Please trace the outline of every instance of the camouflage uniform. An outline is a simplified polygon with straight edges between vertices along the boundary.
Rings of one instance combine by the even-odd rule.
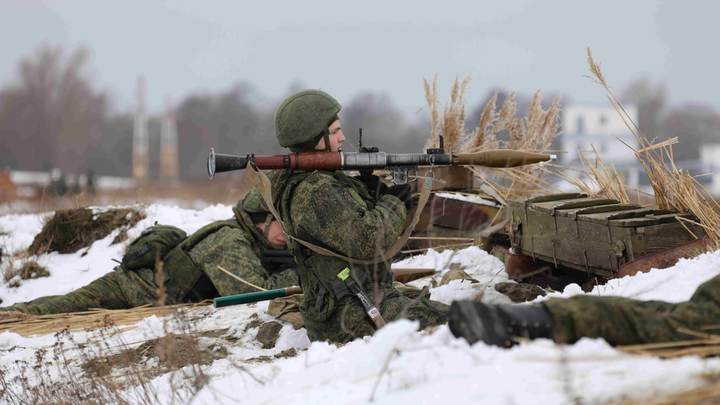
[[[364,261],[370,261],[390,247],[402,233],[407,213],[404,204],[394,196],[385,194],[376,199],[369,194],[364,184],[339,172],[316,171],[309,173],[283,173],[275,177],[273,183],[273,196],[287,231],[292,236],[330,249],[342,255]],[[348,267],[352,279],[361,286],[378,308],[386,321],[402,318],[418,320],[422,327],[444,323],[446,319],[446,306],[423,297],[412,299],[401,295],[393,287],[389,263],[381,261],[366,264],[350,263],[335,257],[321,255],[290,240],[288,244],[295,257],[304,294],[301,311],[310,339],[343,342],[374,333],[375,328],[357,297],[350,292],[346,283],[337,278],[340,272]]]
[[[271,247],[265,237],[255,227],[249,213],[239,204],[234,210],[236,218],[224,221],[217,221],[202,228],[173,248],[163,258],[164,283],[166,288],[165,304],[200,301],[219,295],[228,295],[254,291],[254,289],[238,281],[219,270],[218,265],[249,282],[268,289],[298,285],[297,276],[290,270],[276,272],[271,268],[264,268],[261,262],[262,251]],[[45,314],[84,311],[93,308],[122,309],[148,304],[158,304],[158,286],[155,281],[155,269],[145,268],[130,270],[118,266],[115,270],[85,286],[65,295],[41,297],[26,303],[19,303],[1,310],[12,310],[35,314]],[[260,199],[252,192],[244,201],[253,198]]]
[[[571,343],[583,337],[603,338],[612,345],[623,345],[693,339],[692,335],[682,332],[683,329],[694,331],[707,332],[704,327],[720,325],[720,275],[700,285],[688,302],[672,303],[660,301],[641,301],[619,297],[607,297],[579,296],[568,299],[551,299],[544,303],[545,307],[551,314],[554,340],[560,343]]]

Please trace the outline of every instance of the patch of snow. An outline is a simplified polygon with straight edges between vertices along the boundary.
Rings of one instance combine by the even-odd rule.
[[[380,404],[457,402],[464,403],[601,403],[621,399],[645,399],[696,387],[703,383],[703,375],[720,372],[720,359],[689,357],[667,360],[626,354],[611,347],[601,339],[583,339],[573,345],[559,346],[548,340],[537,340],[506,349],[477,344],[470,346],[463,340],[454,338],[446,326],[418,333],[416,322],[393,321],[373,336],[359,339],[343,345],[309,341],[305,329],[294,330],[288,323],[282,327],[275,348],[263,349],[255,339],[259,323],[274,320],[266,313],[268,302],[215,309],[208,307],[192,309],[188,314],[189,324],[170,317],[152,316],[103,339],[108,348],[132,345],[169,333],[222,331],[227,357],[200,368],[210,381],[193,399],[193,404],[238,403],[357,403],[372,400]],[[431,297],[446,303],[480,294],[485,302],[508,302],[507,298],[494,291],[494,283],[509,280],[499,260],[476,247],[460,250],[430,251],[393,264],[398,267],[421,267],[437,269],[438,274],[411,283],[419,288],[436,283],[454,266],[459,266],[481,284],[458,280],[430,289]],[[0,285],[0,297],[8,304],[50,294],[61,294],[86,284],[115,267],[110,258],[120,258],[128,241],[113,246],[111,235],[94,243],[84,255],[51,253],[35,258],[50,270],[51,277],[25,281],[15,290]],[[613,280],[589,293],[678,302],[688,299],[701,283],[720,273],[720,252],[713,252],[682,261],[670,268]],[[128,231],[130,241],[154,223],[175,225],[189,233],[214,220],[231,218],[231,206],[213,205],[196,211],[169,205],[153,204],[145,208],[147,217]],[[16,360],[33,363],[37,349],[51,349],[56,340],[53,334],[25,337],[9,332],[0,333],[0,366],[9,371],[8,378],[17,375]],[[0,231],[10,232],[0,242],[12,253],[27,248],[48,214],[0,216]],[[160,403],[171,403],[178,381],[190,376],[189,367],[159,376],[150,381]],[[81,375],[82,348],[66,342],[64,354],[70,360],[72,372]],[[87,346],[97,335],[93,332],[78,331],[71,334],[74,343]],[[583,293],[578,286],[572,285],[552,297],[567,297]],[[299,355],[289,358],[274,358],[278,353],[291,348],[297,350]],[[51,371],[53,379],[74,378]]]

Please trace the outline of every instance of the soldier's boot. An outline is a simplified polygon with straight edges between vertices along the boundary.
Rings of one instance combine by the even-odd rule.
[[[552,338],[552,320],[548,311],[542,304],[536,305],[489,305],[473,301],[456,301],[451,304],[448,317],[448,325],[454,336],[464,338],[471,344],[481,340],[487,344],[505,347],[510,347],[515,343],[515,339],[519,337],[534,339],[539,338]]]

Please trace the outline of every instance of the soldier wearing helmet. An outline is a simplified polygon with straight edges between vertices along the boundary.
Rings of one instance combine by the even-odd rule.
[[[445,323],[447,307],[423,297],[412,299],[403,296],[393,287],[390,263],[378,258],[395,242],[404,230],[408,208],[412,204],[407,186],[396,186],[385,189],[383,194],[370,193],[364,183],[341,172],[315,171],[311,172],[280,172],[273,180],[274,202],[289,235],[288,245],[295,258],[304,295],[301,311],[310,339],[344,342],[373,333],[381,324],[373,321],[359,296],[363,294],[380,313],[385,322],[403,317],[418,320],[423,327]],[[340,151],[345,140],[338,114],[342,107],[331,95],[319,90],[305,90],[290,96],[278,106],[275,116],[276,135],[280,144],[294,152],[313,151]],[[297,240],[310,243],[323,249],[311,249]]]
[[[297,276],[286,264],[264,261],[264,252],[270,249],[284,249],[286,242],[282,229],[272,216],[256,191],[252,191],[234,207],[234,218],[209,224],[187,237],[183,231],[176,227],[159,225],[146,229],[141,236],[130,244],[120,266],[89,284],[64,295],[41,297],[26,303],[20,303],[0,309],[0,311],[17,311],[33,314],[46,314],[85,311],[91,308],[124,309],[143,305],[172,304],[184,302],[196,302],[222,295],[228,295],[254,291],[254,289],[222,271],[220,267],[250,283],[267,289],[288,287],[298,284]],[[155,259],[159,255],[163,263],[165,295],[164,302],[160,302],[155,271]]]

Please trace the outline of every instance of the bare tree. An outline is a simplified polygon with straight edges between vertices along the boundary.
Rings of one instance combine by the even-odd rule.
[[[267,153],[280,151],[273,133],[272,112],[258,106],[258,102],[254,98],[254,90],[248,84],[238,84],[228,91],[217,95],[192,95],[181,102],[177,112],[177,123],[180,161],[182,162],[180,169],[182,178],[200,178],[206,176],[204,168],[208,150],[212,147],[221,153],[234,153],[248,152]]]
[[[347,143],[357,144],[358,140],[359,129],[363,128],[363,146],[377,146],[384,150],[395,152],[419,151],[422,147],[429,134],[428,125],[424,131],[408,122],[387,95],[365,92],[357,95],[344,104],[341,112],[343,131],[348,139]]]
[[[659,138],[664,139],[674,137],[678,137],[680,142],[673,147],[676,160],[695,160],[700,158],[700,149],[703,144],[720,142],[718,135],[720,132],[720,115],[711,108],[703,105],[687,105],[670,110],[663,118],[660,125]]]
[[[7,162],[14,167],[26,169],[45,169],[57,167],[69,172],[80,173],[89,169],[88,164],[90,153],[100,142],[107,109],[106,95],[94,89],[85,69],[89,55],[88,50],[80,49],[66,55],[62,48],[43,45],[32,56],[21,60],[18,70],[18,81],[0,91],[0,137],[3,141],[0,151],[0,161]]]

